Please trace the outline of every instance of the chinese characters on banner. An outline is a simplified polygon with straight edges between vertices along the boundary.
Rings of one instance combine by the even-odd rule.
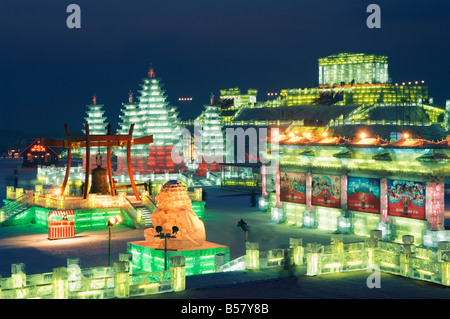
[[[320,175],[312,174],[312,204],[314,205],[327,207],[340,208],[340,177],[331,175]]]
[[[305,204],[306,202],[306,173],[286,172],[280,171],[280,200],[285,202],[289,202]]]
[[[389,180],[387,181],[388,191],[388,214],[394,216],[408,217],[412,218],[425,220],[425,183],[408,181]]]
[[[348,210],[364,212],[373,213],[380,213],[380,179],[371,178],[348,177],[347,206]]]

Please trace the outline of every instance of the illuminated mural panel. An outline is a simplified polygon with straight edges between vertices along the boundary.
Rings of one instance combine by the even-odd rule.
[[[322,206],[327,207],[340,208],[340,191],[340,177],[331,175],[320,175],[312,174],[312,205]]]
[[[406,217],[425,220],[425,183],[410,181],[392,180],[388,180],[388,215],[395,216]]]
[[[280,200],[284,202],[288,202],[306,204],[306,173],[286,172],[280,171],[280,180],[281,186],[280,193]]]
[[[372,213],[380,213],[380,179],[370,178],[348,177],[348,202],[347,207],[349,210]]]

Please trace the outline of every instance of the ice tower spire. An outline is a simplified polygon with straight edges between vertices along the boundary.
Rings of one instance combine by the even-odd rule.
[[[149,144],[135,145],[131,151],[131,163],[134,172],[139,173],[139,178],[150,179],[152,174],[165,174],[166,172],[175,174],[179,167],[175,163],[172,159],[172,148],[180,139],[179,135],[180,125],[177,112],[176,107],[170,106],[160,78],[155,77],[154,69],[151,65],[147,76],[142,81],[136,97],[132,102],[130,95],[128,102],[123,104],[119,134],[127,133],[131,124],[135,124],[133,133],[133,137],[139,137],[153,135],[153,142]],[[117,174],[124,175],[127,170],[126,153],[117,149]]]
[[[133,103],[133,94],[131,90],[130,89],[129,96],[129,103]]]
[[[107,118],[104,113],[105,113],[104,106],[103,104],[97,104],[96,96],[95,93],[92,100],[92,104],[86,106],[86,115],[84,118],[85,121],[84,124],[89,124],[89,135],[103,135],[107,134]],[[97,153],[93,152],[90,159],[91,167],[90,169],[96,167],[95,163],[96,163],[95,157]],[[83,148],[79,151],[83,154],[83,165],[85,168],[86,162],[86,150],[87,149]],[[98,153],[106,154],[106,147],[98,147]],[[85,135],[86,131],[83,127],[82,131]]]
[[[149,78],[153,78],[155,77],[154,68],[153,68],[151,63],[150,62],[149,70],[148,74]]]

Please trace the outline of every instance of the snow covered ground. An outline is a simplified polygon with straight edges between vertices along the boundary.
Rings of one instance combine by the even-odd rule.
[[[381,288],[368,289],[366,279],[371,274],[364,271],[315,277],[307,277],[305,267],[300,267],[294,271],[279,269],[272,269],[268,271],[242,271],[187,277],[186,290],[182,292],[151,296],[150,299],[165,298],[183,299],[248,298],[277,299],[306,298],[450,298],[450,288],[386,274],[381,275]],[[244,233],[236,224],[240,219],[244,219],[250,227],[249,241],[260,243],[260,249],[287,248],[291,237],[302,237],[304,246],[310,242],[329,244],[331,232],[318,230],[304,229],[285,224],[278,224],[271,222],[269,213],[262,213],[255,207],[251,207],[250,196],[218,188],[207,188],[207,203],[204,219],[207,240],[213,242],[229,246],[232,260],[245,254]],[[71,239],[49,241],[45,229],[31,225],[27,227],[0,227],[0,277],[10,277],[12,263],[25,263],[27,274],[51,272],[53,268],[65,266],[67,258],[81,258],[82,268],[107,265],[108,251],[107,229],[81,232]],[[143,231],[122,226],[115,226],[112,231],[112,261],[118,260],[118,253],[127,253],[127,242],[144,239]],[[12,171],[21,161],[0,159],[0,199],[4,198],[6,194],[5,185],[12,185],[13,179]],[[36,171],[32,169],[23,169],[19,176],[19,186],[32,189]],[[344,235],[344,243],[360,241],[364,238],[352,235]]]

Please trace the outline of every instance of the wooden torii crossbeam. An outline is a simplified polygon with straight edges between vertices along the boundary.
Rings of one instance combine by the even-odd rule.
[[[127,147],[127,158],[128,172],[132,189],[137,200],[141,200],[134,181],[131,163],[131,145],[148,144],[153,142],[153,136],[151,135],[135,139],[131,138],[135,124],[131,124],[128,135],[115,135],[111,134],[111,124],[107,124],[107,135],[89,135],[89,124],[85,124],[85,135],[70,135],[67,124],[64,124],[66,139],[64,140],[56,140],[41,137],[41,144],[50,147],[59,147],[67,149],[67,165],[64,180],[60,190],[63,195],[70,175],[71,160],[72,158],[72,148],[86,147],[86,167],[83,198],[86,199],[88,192],[90,168],[90,146],[107,147],[107,173],[110,187],[111,195],[115,197],[115,186],[112,175],[111,152],[111,147],[116,146]]]

